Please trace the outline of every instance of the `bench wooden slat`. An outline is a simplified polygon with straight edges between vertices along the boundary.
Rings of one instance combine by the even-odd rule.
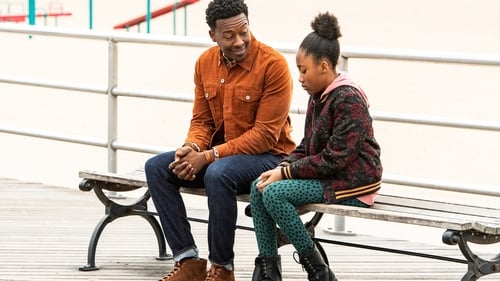
[[[455,204],[451,203],[432,200],[418,199],[381,194],[378,197],[375,205],[371,208],[361,208],[332,204],[309,204],[299,208],[299,212],[318,212],[329,214],[402,223],[462,231],[467,230],[475,230],[487,234],[496,235],[500,235],[500,209],[488,208]],[[129,173],[122,174],[85,170],[87,171],[80,171],[79,176],[82,178],[133,186],[138,188],[147,186],[145,175],[143,169],[138,169]],[[181,192],[198,195],[205,195],[204,189],[182,188]],[[238,196],[238,200],[248,202],[248,194]]]
[[[473,220],[469,220],[452,217],[441,217],[433,215],[419,214],[406,210],[402,208],[388,209],[379,208],[377,204],[371,208],[362,208],[332,204],[309,204],[301,207],[303,209],[307,211],[338,215],[343,216],[348,216],[367,219],[372,219],[384,221],[401,223],[455,230],[476,230],[476,231],[488,234],[496,235],[500,234],[500,228],[499,224],[488,224],[484,222],[480,222]]]
[[[480,207],[476,206],[452,203],[447,204],[443,204],[443,201],[431,200],[424,200],[420,199],[389,195],[380,194],[377,198],[377,203],[396,206],[402,206],[409,207],[417,209],[426,210],[436,210],[439,205],[439,210],[445,212],[456,214],[466,214],[474,216],[478,216],[488,218],[500,218],[500,209],[496,209],[491,207]]]
[[[444,226],[445,225],[450,222],[455,222],[460,224],[466,221],[474,221],[485,225],[492,224],[490,225],[500,224],[500,220],[498,218],[490,217],[476,216],[464,213],[451,213],[446,211],[445,208],[441,208],[441,205],[447,206],[447,203],[434,202],[436,207],[435,209],[416,209],[411,207],[403,206],[386,205],[377,203],[377,204],[371,208],[374,209],[383,210],[397,213],[401,213],[417,215],[432,217],[434,221],[442,221]]]
[[[125,174],[120,174],[108,172],[87,170],[79,172],[79,177],[85,179],[97,180],[102,181],[121,184],[128,185],[136,187],[143,187],[147,186],[145,177],[144,173],[137,172]]]
[[[80,171],[79,176],[80,178],[100,181],[114,183],[124,185],[128,185],[135,188],[147,187],[147,183],[143,169],[138,169],[128,173],[122,174],[89,170]],[[181,188],[181,192],[188,194],[199,195],[206,195],[204,189],[190,188]],[[244,202],[249,202],[249,194],[242,194],[238,196],[238,200]],[[107,189],[113,191],[124,191],[124,188],[115,186],[108,186]]]

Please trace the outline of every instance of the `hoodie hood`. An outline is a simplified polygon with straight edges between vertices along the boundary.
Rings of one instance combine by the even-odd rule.
[[[320,98],[320,102],[324,102],[331,92],[335,89],[341,86],[345,86],[345,85],[353,87],[358,90],[359,93],[365,102],[367,106],[368,107],[369,107],[369,103],[366,95],[360,86],[358,85],[354,82],[344,73],[340,73],[337,77],[325,90],[321,95]]]

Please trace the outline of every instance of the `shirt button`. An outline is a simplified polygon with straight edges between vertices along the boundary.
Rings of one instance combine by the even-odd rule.
[[[207,91],[205,94],[206,99],[207,98],[209,97],[209,93]]]
[[[247,101],[250,100],[251,97],[248,95],[246,96],[245,97],[245,98]]]
[[[220,82],[222,84],[224,84],[225,80],[223,79],[221,79]]]

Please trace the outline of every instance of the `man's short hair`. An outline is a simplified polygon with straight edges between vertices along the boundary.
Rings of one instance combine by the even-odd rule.
[[[248,8],[244,1],[245,0],[212,0],[209,4],[206,10],[206,21],[211,30],[214,30],[216,27],[216,20],[225,19],[239,15],[243,12],[248,19]]]

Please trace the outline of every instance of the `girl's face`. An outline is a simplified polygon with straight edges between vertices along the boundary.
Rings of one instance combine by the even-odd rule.
[[[296,62],[299,72],[299,81],[303,89],[310,95],[315,95],[323,93],[323,92],[333,80],[333,75],[332,71],[329,66],[327,60],[320,60],[319,62],[315,62],[313,57],[310,55],[306,55],[306,51],[301,48],[297,51],[296,58]]]

